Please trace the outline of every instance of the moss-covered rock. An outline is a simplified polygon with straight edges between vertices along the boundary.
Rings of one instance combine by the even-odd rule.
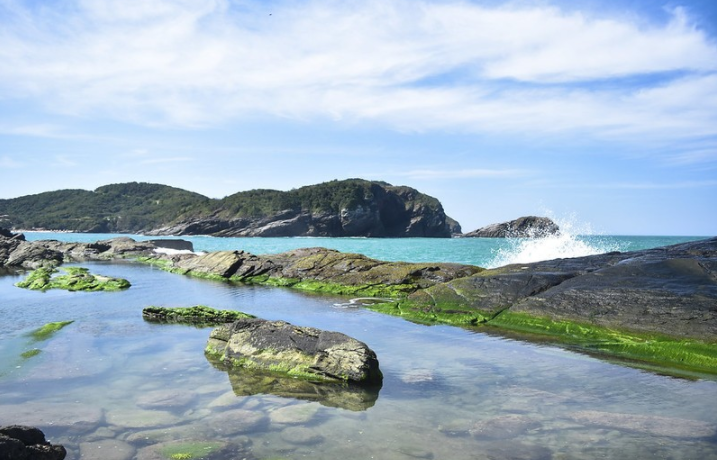
[[[247,318],[221,326],[213,330],[207,343],[206,353],[212,360],[224,363],[227,367],[254,370],[319,382],[350,382],[366,385],[377,385],[383,380],[375,353],[364,343],[340,333],[292,325],[282,321],[270,321],[254,318]]]
[[[25,280],[14,284],[19,287],[33,290],[62,289],[73,291],[117,291],[129,288],[131,284],[127,280],[119,278],[113,278],[100,275],[91,274],[88,269],[80,267],[68,267],[62,269],[67,274],[58,275],[57,269],[51,268],[39,268],[30,273]]]
[[[241,318],[253,318],[254,316],[243,312],[228,310],[218,310],[207,306],[199,305],[189,307],[165,307],[151,306],[143,309],[142,313],[143,319],[150,322],[180,324],[190,324],[196,326],[215,326],[221,324],[233,322]]]

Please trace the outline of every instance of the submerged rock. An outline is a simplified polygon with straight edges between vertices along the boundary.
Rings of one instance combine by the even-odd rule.
[[[205,352],[219,359],[228,366],[276,372],[281,375],[296,377],[311,381],[328,382],[350,382],[365,385],[374,385],[383,381],[375,353],[365,344],[341,333],[297,326],[281,321],[270,321],[254,318],[247,318],[213,329]]]
[[[658,436],[682,438],[711,438],[717,435],[717,425],[701,421],[650,415],[644,415],[604,412],[600,411],[581,411],[572,414],[570,418],[575,421],[586,425],[597,426],[613,429],[638,432]]]
[[[46,440],[43,432],[37,428],[17,425],[0,427],[0,460],[62,460],[66,457],[67,453],[64,447],[60,445],[52,445]]]

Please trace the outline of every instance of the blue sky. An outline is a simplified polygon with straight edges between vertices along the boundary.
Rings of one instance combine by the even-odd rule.
[[[66,188],[92,189],[105,184],[134,181],[162,183],[219,198],[245,189],[266,188],[285,190],[329,180],[356,177],[412,186],[441,200],[447,213],[458,220],[465,231],[530,214],[572,220],[597,232],[617,234],[717,235],[717,1],[602,0],[538,1],[365,0],[361,1],[90,0],[34,1],[0,0],[0,199]]]

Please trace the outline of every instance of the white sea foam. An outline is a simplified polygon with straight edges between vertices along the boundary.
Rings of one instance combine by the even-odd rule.
[[[537,234],[535,238],[506,238],[506,246],[491,251],[495,254],[486,268],[494,268],[510,264],[535,262],[560,258],[566,258],[579,257],[604,253],[621,249],[615,241],[608,238],[603,238],[593,232],[588,224],[575,225],[575,217],[566,219],[559,219],[553,218],[560,228],[560,234],[542,236]]]

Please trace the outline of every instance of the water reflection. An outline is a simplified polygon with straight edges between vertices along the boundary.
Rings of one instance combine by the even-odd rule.
[[[333,407],[354,411],[364,411],[374,406],[378,398],[381,385],[365,388],[357,385],[339,384],[315,383],[299,379],[281,377],[264,372],[242,369],[227,369],[222,362],[212,359],[207,354],[207,360],[217,369],[227,372],[228,378],[234,393],[238,396],[271,395],[287,398],[317,402],[324,406]]]

